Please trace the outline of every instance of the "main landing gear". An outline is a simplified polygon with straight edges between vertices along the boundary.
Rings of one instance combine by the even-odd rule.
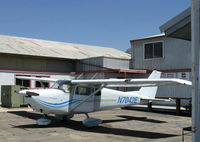
[[[82,122],[83,125],[90,128],[93,127],[95,127],[102,123],[102,120],[97,118],[90,118],[88,114],[86,112],[85,114],[87,118],[83,121]]]
[[[88,114],[86,112],[85,114],[87,118],[86,119],[82,121],[82,124],[87,127],[92,128],[90,127],[95,127],[102,123],[102,120],[97,118],[90,118]],[[44,114],[43,117],[36,120],[37,125],[42,126],[46,126],[50,124],[51,122],[51,120],[49,119],[47,119],[47,114]],[[61,121],[62,119],[63,121],[63,116],[59,115],[56,115],[56,118],[62,118]],[[72,115],[68,116],[69,118],[74,116]]]

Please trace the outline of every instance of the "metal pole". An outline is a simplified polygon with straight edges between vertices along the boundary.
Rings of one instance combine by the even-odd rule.
[[[199,8],[200,0],[191,0],[191,25],[192,49],[192,88],[192,133],[192,142],[199,142],[200,138],[200,133],[199,120],[200,116],[199,109],[200,106],[199,99],[200,92],[199,87],[200,82],[199,75],[199,54],[200,56],[199,49],[200,45],[199,40],[200,40],[199,21]]]

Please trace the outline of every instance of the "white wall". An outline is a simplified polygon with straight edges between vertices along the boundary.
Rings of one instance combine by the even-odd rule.
[[[0,73],[0,86],[3,85],[14,85],[15,81],[14,74],[12,73]],[[0,105],[1,103],[1,86],[0,88]]]

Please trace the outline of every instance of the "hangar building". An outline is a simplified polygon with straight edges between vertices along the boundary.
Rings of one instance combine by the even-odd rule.
[[[0,35],[0,85],[22,85],[26,87],[32,88],[36,88],[41,87],[39,82],[22,80],[16,79],[16,76],[25,76],[48,77],[58,79],[67,79],[76,77],[81,78],[110,78],[117,77],[121,78],[125,75],[128,76],[134,73],[145,73],[145,71],[129,70],[129,65],[130,55],[122,51],[111,48],[85,45],[68,43],[25,38],[19,37],[8,36]],[[44,84],[48,87],[52,84]]]
[[[178,78],[187,80],[191,80],[191,45],[190,41],[183,40],[169,37],[167,37],[163,34],[159,35],[157,35],[149,37],[139,39],[131,40],[132,58],[132,62],[131,62],[134,69],[141,69],[150,71],[154,70],[158,70],[162,72],[163,72],[162,77],[163,78]],[[161,98],[187,99],[191,99],[191,87],[189,86],[160,86],[157,93],[156,97]]]
[[[191,14],[191,10],[192,9],[188,8],[164,24],[160,28],[161,32],[163,32],[166,34],[157,35],[145,38],[138,39],[134,40],[131,40],[132,60],[132,64],[133,68],[138,69],[154,70],[155,69],[164,72],[162,75],[163,78],[170,78],[174,77],[188,80],[192,80],[191,75],[192,77],[191,69],[192,65],[191,44]],[[190,101],[192,96],[192,91],[190,86],[183,86],[185,87],[177,86],[169,86],[167,87],[159,87],[158,92],[156,97],[161,98],[173,98],[177,100],[177,114],[179,113],[180,99],[186,99]],[[188,102],[187,100],[182,102]]]

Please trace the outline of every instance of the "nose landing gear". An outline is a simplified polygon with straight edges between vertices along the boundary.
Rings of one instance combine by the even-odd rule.
[[[51,122],[51,120],[49,119],[47,119],[47,114],[44,114],[43,117],[36,120],[37,125],[42,126],[46,126],[50,124]]]

